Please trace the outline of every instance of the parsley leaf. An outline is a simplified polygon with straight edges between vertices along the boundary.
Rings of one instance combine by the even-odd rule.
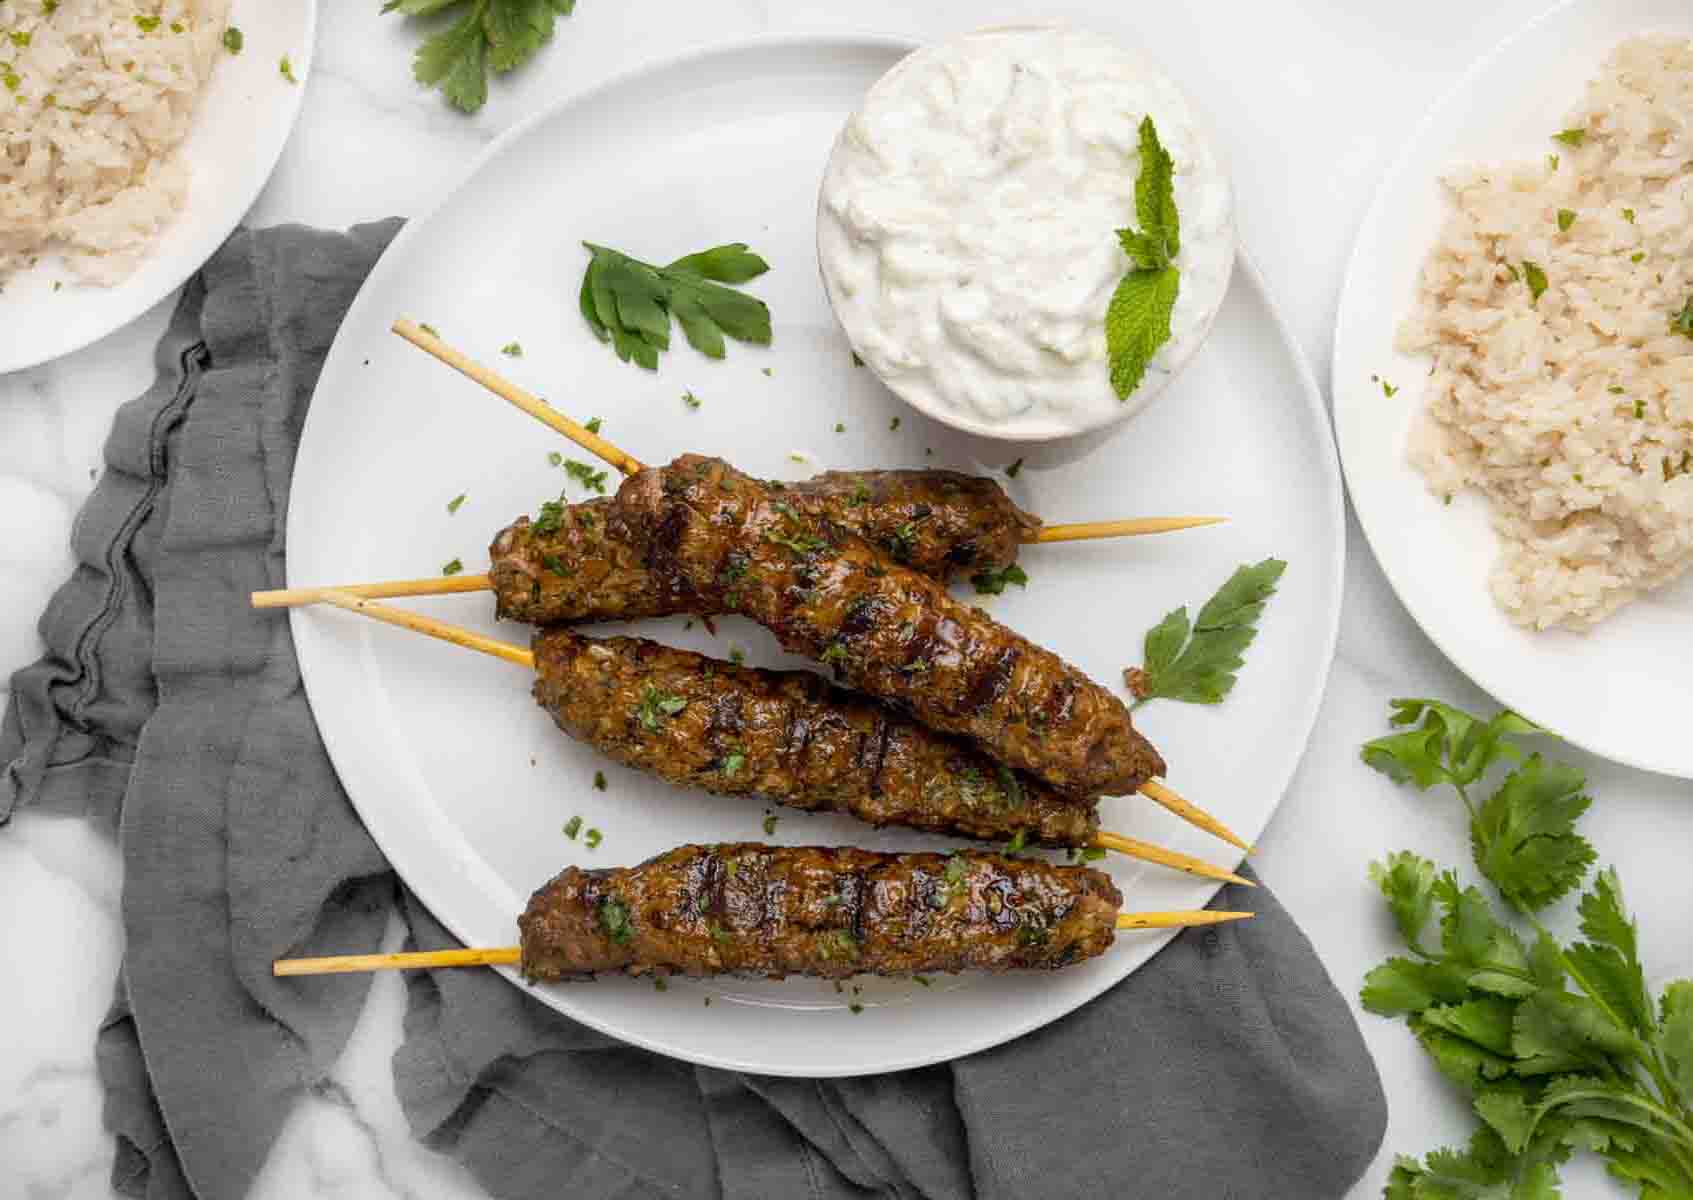
[[[525,64],[552,36],[556,18],[572,13],[575,0],[387,0],[381,11],[419,17],[453,13],[457,20],[425,40],[414,54],[413,75],[420,84],[439,88],[447,101],[462,112],[473,113],[486,103],[488,70],[504,73]]]
[[[1174,200],[1173,161],[1160,142],[1151,117],[1145,117],[1139,127],[1139,172],[1136,182],[1136,215],[1140,229],[1127,228],[1116,231],[1123,251],[1132,264],[1108,303],[1105,325],[1112,386],[1122,402],[1140,385],[1152,358],[1171,336],[1170,322],[1179,291],[1179,272],[1172,262],[1180,252],[1179,218]]]
[[[1028,582],[1028,574],[1016,563],[997,569],[985,569],[971,576],[971,581],[977,594],[984,595],[998,595],[1003,593],[1007,585],[1013,584],[1024,588]]]
[[[1143,647],[1144,667],[1125,672],[1125,679],[1138,704],[1160,697],[1200,704],[1220,704],[1233,688],[1245,651],[1255,638],[1258,621],[1286,566],[1284,561],[1272,558],[1238,568],[1201,610],[1196,621],[1190,622],[1186,606],[1171,612],[1145,636]]]
[[[591,255],[579,296],[579,309],[598,339],[611,344],[621,360],[655,370],[659,353],[669,349],[671,317],[679,323],[689,344],[709,358],[724,358],[727,338],[760,345],[771,344],[770,311],[762,301],[723,284],[741,284],[768,271],[768,264],[743,243],[728,243],[684,257],[660,268],[606,247],[584,242]]]

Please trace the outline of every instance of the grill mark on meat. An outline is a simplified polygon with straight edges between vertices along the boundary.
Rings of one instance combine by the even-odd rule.
[[[898,974],[968,970],[1053,969],[1103,952],[1112,944],[1121,896],[1106,875],[1090,869],[978,852],[957,854],[880,854],[847,847],[774,847],[744,843],[713,846],[684,846],[631,868],[598,870],[570,867],[535,892],[519,920],[524,973],[533,980],[583,979],[600,973],[783,976],[796,973],[839,979],[859,973]],[[956,886],[945,881],[948,868],[960,874]]]

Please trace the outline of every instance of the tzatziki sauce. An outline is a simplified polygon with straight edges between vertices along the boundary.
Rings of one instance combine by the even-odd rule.
[[[950,425],[992,436],[1027,439],[1060,437],[1097,428],[1141,409],[1198,349],[1222,303],[1236,250],[1229,176],[1203,123],[1173,82],[1137,53],[1094,34],[1061,27],[980,30],[909,55],[873,86],[836,141],[821,189],[818,232],[819,263],[831,303],[855,351],[903,400]],[[1180,223],[1179,284],[1169,340],[1156,352],[1137,390],[1121,401],[1111,385],[1105,328],[1105,312],[1117,285],[1132,267],[1115,231],[1135,226],[1140,122],[1149,115],[1174,165],[1174,195]]]

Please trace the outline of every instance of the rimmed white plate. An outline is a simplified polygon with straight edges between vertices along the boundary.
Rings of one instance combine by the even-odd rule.
[[[547,454],[581,452],[388,333],[390,321],[408,314],[582,418],[602,416],[605,436],[651,463],[690,449],[723,453],[757,474],[795,478],[829,467],[931,465],[1001,472],[1010,454],[917,417],[853,363],[827,308],[812,252],[816,186],[835,131],[868,86],[910,46],[868,36],[766,38],[687,55],[618,79],[538,116],[501,137],[436,213],[410,224],[379,264],[348,315],[321,377],[298,459],[288,528],[291,584],[430,575],[455,556],[476,572],[494,530],[566,486]],[[1025,555],[1031,586],[985,602],[1004,619],[1111,684],[1139,658],[1142,633],[1176,604],[1202,602],[1237,564],[1279,554],[1291,563],[1236,694],[1217,710],[1162,703],[1144,708],[1142,723],[1173,763],[1171,783],[1252,838],[1266,823],[1301,754],[1330,665],[1340,601],[1343,531],[1338,473],[1317,389],[1253,271],[1243,265],[1211,341],[1171,396],[1115,440],[1068,464],[1032,457],[1007,487],[1020,502],[1054,521],[1153,513],[1225,512],[1230,525],[1175,537],[1033,548]],[[325,742],[363,818],[406,880],[457,936],[472,944],[510,944],[527,894],[566,864],[627,865],[684,842],[763,838],[764,807],[675,790],[613,765],[559,734],[530,699],[524,670],[333,610],[298,610],[291,617],[304,675]],[[813,980],[672,982],[666,991],[621,978],[536,991],[569,1016],[642,1046],[701,1063],[770,1074],[849,1075],[907,1068],[985,1049],[1062,1016],[1143,965],[1166,939],[1132,935],[1094,962],[1054,974],[860,983],[843,994]],[[706,361],[678,340],[655,374],[622,364],[590,335],[576,309],[585,238],[662,260],[724,240],[747,240],[774,265],[753,287],[773,308],[776,344],[766,352],[732,344],[725,362]],[[950,842],[783,810],[771,841],[918,848]],[[1105,801],[1106,826],[1220,860],[1222,847],[1143,800]],[[753,662],[782,662],[768,635],[735,619],[717,622],[717,637],[678,618],[647,624],[643,633],[724,656],[739,645]],[[1211,885],[1121,860],[1106,863],[1140,909],[1199,907],[1211,898]],[[486,595],[419,600],[418,607],[515,642],[528,630],[494,622]],[[596,851],[560,832],[573,814],[605,835]]]
[[[1393,347],[1397,326],[1411,308],[1418,271],[1449,207],[1437,180],[1462,162],[1531,159],[1559,149],[1551,139],[1612,46],[1629,36],[1652,32],[1693,33],[1693,11],[1673,0],[1571,0],[1544,15],[1475,65],[1422,125],[1383,180],[1359,234],[1340,302],[1333,363],[1336,426],[1350,495],[1375,555],[1412,616],[1456,665],[1499,700],[1596,754],[1637,767],[1693,778],[1693,740],[1684,735],[1684,716],[1693,709],[1693,672],[1687,671],[1689,629],[1693,627],[1693,576],[1629,606],[1587,634],[1525,631],[1511,624],[1493,602],[1486,578],[1498,551],[1485,502],[1475,494],[1460,494],[1449,507],[1430,493],[1404,454],[1411,423],[1422,405],[1428,360],[1399,355]],[[1400,389],[1389,399],[1377,377]]]
[[[180,151],[193,172],[186,204],[133,274],[113,287],[80,284],[54,255],[45,256],[36,267],[13,276],[0,294],[0,374],[30,367],[78,350],[131,321],[172,292],[205,263],[252,206],[274,168],[297,117],[312,63],[317,0],[232,0],[228,22],[242,31],[244,42],[241,54],[223,54],[201,98],[192,128]],[[281,76],[280,60],[287,55],[297,84]]]

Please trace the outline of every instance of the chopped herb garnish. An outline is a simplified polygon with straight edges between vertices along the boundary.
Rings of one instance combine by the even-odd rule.
[[[1670,330],[1693,339],[1693,295],[1689,295],[1681,311],[1670,318]]]
[[[1579,148],[1584,144],[1588,132],[1583,128],[1570,128],[1553,135],[1552,139],[1572,148]]]
[[[1558,227],[1561,232],[1567,232],[1575,221],[1577,215],[1574,210],[1559,208],[1556,218]]]
[[[1508,262],[1501,264],[1512,282],[1520,282],[1521,276],[1517,268]]]
[[[840,642],[829,644],[819,656],[819,662],[826,663],[843,661],[849,656],[846,648]]]
[[[589,419],[584,426],[590,433],[598,434],[601,430],[602,426],[602,419],[596,416]]]
[[[138,15],[134,16],[133,20],[138,29],[144,33],[151,32],[157,29],[161,22],[161,18],[156,15]]]
[[[841,434],[846,431],[846,427],[844,423],[837,422],[834,427],[834,432],[837,434]]]
[[[589,465],[576,460],[566,459],[563,464],[563,468],[569,477],[576,480],[587,490],[603,495],[606,490],[607,469],[596,471]]]
[[[1007,585],[1013,584],[1024,588],[1028,582],[1028,575],[1018,564],[1011,564],[1005,567],[997,569],[986,569],[971,576],[971,582],[977,594],[984,595],[998,595],[1003,593]]]
[[[645,687],[639,704],[634,715],[643,727],[654,732],[660,729],[665,719],[676,715],[686,708],[687,700],[680,696],[661,691],[654,685],[649,683]]]
[[[599,829],[590,827],[586,832],[584,836],[584,843],[589,850],[597,849],[603,840],[603,834]]]
[[[1549,154],[1547,158],[1549,169],[1554,172],[1559,169],[1560,161],[1559,155],[1555,154]]]
[[[32,34],[27,31],[18,30],[10,32],[7,36],[13,45],[22,48],[30,46],[32,39]],[[152,21],[155,28],[159,20],[155,16]],[[138,23],[143,19],[138,17]]]
[[[767,366],[762,368],[762,373],[767,377],[773,377],[773,368]]]
[[[543,566],[551,573],[561,578],[569,578],[575,573],[557,553],[545,553],[542,557]]]
[[[1079,849],[1078,854],[1079,861],[1084,862],[1098,861],[1105,857],[1106,853],[1104,848],[1096,846],[1087,846]]]
[[[1006,843],[1005,852],[1009,854],[1015,854],[1021,852],[1027,844],[1028,834],[1026,829],[1018,829],[1010,840]]]
[[[1626,207],[1621,210],[1623,218],[1630,224],[1634,224],[1636,220],[1636,214],[1634,208]]]
[[[890,431],[897,431],[902,423],[902,418],[898,416],[895,416],[890,419],[889,428]]]
[[[1645,252],[1636,252],[1630,256],[1630,262],[1633,264],[1638,264],[1644,260],[1645,256]]]
[[[684,392],[681,398],[686,407],[692,410],[698,410],[701,406],[701,402],[690,390]]]
[[[1634,415],[1636,419],[1644,419],[1646,412],[1646,407],[1644,399],[1636,399],[1634,405]]]
[[[594,789],[603,792],[607,791],[607,780],[602,770],[596,770],[593,777],[592,785]]]
[[[849,1010],[855,1015],[861,1014],[864,1010],[864,1006],[860,1003],[856,1001],[851,1001],[848,1006]]]
[[[466,499],[466,494],[461,493],[457,496],[448,502],[446,507],[449,514],[455,514],[462,506]]]
[[[1126,670],[1124,678],[1138,705],[1159,697],[1204,704],[1220,704],[1233,688],[1245,651],[1256,637],[1256,626],[1285,569],[1286,562],[1273,558],[1238,568],[1190,623],[1187,606],[1172,611],[1146,635],[1143,646],[1144,668]]]
[[[555,451],[550,451],[547,455],[547,462],[552,466],[562,468],[564,461],[562,453]]]
[[[630,919],[630,911],[626,904],[614,897],[606,897],[601,903],[598,914],[598,920],[602,930],[614,944],[627,944],[633,937],[634,932]]]
[[[866,503],[870,498],[870,492],[866,483],[860,480],[855,485],[849,499],[849,504],[856,506]]]
[[[1385,396],[1390,399],[1398,392],[1399,388],[1383,378],[1380,383]]]
[[[461,559],[456,557],[442,566],[442,574],[446,576],[451,576],[459,574],[463,571],[463,565]]]
[[[767,837],[774,834],[778,821],[778,817],[774,814],[767,814],[764,818],[762,824],[763,830]]]
[[[997,769],[997,777],[1001,792],[1007,804],[1012,807],[1021,807],[1024,802],[1024,792],[1014,772],[1004,765],[1000,765]]]
[[[722,765],[722,772],[725,777],[732,777],[738,773],[744,765],[746,760],[744,753],[735,750],[724,757]]]
[[[745,653],[743,649],[737,645],[731,643],[730,650],[730,658],[732,663],[738,666],[744,664],[745,660]]]
[[[523,349],[520,343],[516,341],[511,341],[501,348],[501,353],[506,356],[517,358],[523,356]]]
[[[661,974],[654,974],[653,979],[653,984],[655,991],[664,992],[668,990],[668,984],[665,976]]]
[[[1536,303],[1547,288],[1548,284],[1547,276],[1539,265],[1531,261],[1524,260],[1522,264],[1523,276],[1531,293],[1531,302]]]
[[[244,35],[240,29],[232,25],[227,27],[222,34],[222,44],[228,53],[236,55],[241,54],[244,44]]]
[[[1030,947],[1041,945],[1047,940],[1048,932],[1044,927],[1033,924],[1020,924],[1018,931],[1018,941],[1021,946]]]
[[[913,981],[926,988],[932,987],[932,981],[925,976],[919,974],[911,977]]]
[[[851,359],[853,367],[863,367],[865,363],[861,356],[854,350],[851,354]]]
[[[945,880],[950,887],[957,888],[963,884],[966,874],[966,862],[957,852],[953,852],[948,858],[944,873]]]
[[[1008,478],[1014,479],[1019,475],[1024,463],[1024,459],[1020,457],[1004,469],[1005,473]]]
[[[583,825],[583,818],[579,815],[574,815],[563,827],[563,833],[572,840],[576,839]]]
[[[289,56],[284,53],[279,62],[279,72],[283,78],[293,85],[299,82],[295,76]],[[429,329],[428,325],[422,328]],[[434,330],[428,330],[433,334]]]

